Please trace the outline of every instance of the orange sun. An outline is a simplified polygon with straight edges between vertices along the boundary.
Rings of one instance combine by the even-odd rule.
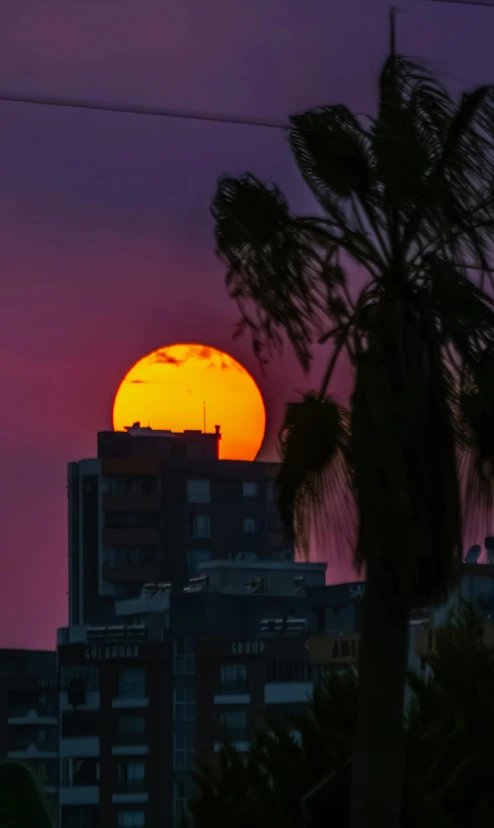
[[[264,439],[266,417],[264,402],[257,384],[244,367],[225,352],[204,345],[192,344],[176,344],[158,349],[138,361],[123,378],[115,397],[113,411],[113,426],[115,430],[122,430],[138,421],[144,426],[180,432],[189,429],[203,430],[206,416],[206,431],[213,432],[216,424],[221,426],[220,458],[225,459],[254,460]]]

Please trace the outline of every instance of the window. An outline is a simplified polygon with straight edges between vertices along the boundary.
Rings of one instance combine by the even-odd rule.
[[[147,494],[156,492],[158,488],[158,482],[155,476],[138,477],[124,476],[105,478],[103,481],[103,492],[114,495],[127,495],[131,494],[136,495]]]
[[[210,480],[187,480],[187,501],[190,503],[210,503]]]
[[[309,673],[307,661],[303,658],[293,659],[276,658],[268,660],[268,682],[305,682],[309,680]]]
[[[274,479],[269,479],[266,484],[266,493],[267,501],[271,504],[275,502],[276,494],[276,483]]]
[[[99,711],[89,711],[77,710],[73,712],[62,713],[62,738],[74,738],[92,736],[98,736],[100,729],[100,716]]]
[[[78,680],[83,681],[87,690],[90,691],[99,689],[99,672],[98,667],[92,666],[84,666],[78,667],[62,666],[61,671],[61,689],[64,691],[68,691],[71,684],[74,680]]]
[[[245,481],[247,482],[243,482],[243,497],[256,497],[258,493],[258,488],[256,482],[249,482]]]
[[[187,557],[187,564],[190,578],[196,575],[199,567],[201,564],[210,559],[210,552],[206,551],[193,550],[191,551],[187,551],[186,555]]]
[[[178,781],[174,783],[174,817],[184,817],[188,816],[188,802],[190,794],[186,781]]]
[[[189,639],[179,639],[174,641],[174,670],[177,675],[190,675],[195,674],[195,656],[192,641]]]
[[[223,741],[237,742],[240,741],[248,741],[247,711],[229,711],[221,714],[220,718],[221,724],[221,737]]]
[[[195,721],[195,691],[191,688],[179,687],[175,687],[174,692],[174,721],[179,722],[190,722]]]
[[[160,512],[155,511],[108,510],[105,514],[105,528],[110,529],[118,529],[122,528],[129,529],[159,529],[160,525]]]
[[[195,757],[195,742],[193,734],[176,732],[174,736],[174,770],[189,770],[193,768]]]
[[[190,536],[193,538],[210,538],[210,519],[209,515],[189,515],[189,522]]]
[[[141,699],[146,697],[145,682],[145,671],[141,668],[127,668],[120,670],[118,678],[118,692],[119,698],[128,698]]]
[[[118,768],[118,785],[121,792],[137,793],[145,791],[145,764],[141,762],[130,762],[128,763],[119,763]]]
[[[85,805],[81,806],[63,806],[62,811],[61,824],[66,828],[98,828],[99,824],[99,806]]]
[[[221,691],[223,694],[246,693],[248,688],[247,679],[247,666],[242,664],[228,664],[221,666],[220,671]]]
[[[159,547],[148,547],[144,548],[127,546],[128,547],[121,547],[105,548],[103,555],[103,561],[105,566],[152,566],[161,564],[161,553]]]
[[[125,734],[132,733],[143,733],[145,730],[145,716],[122,716],[118,721],[118,727],[119,733]]]
[[[257,532],[257,521],[251,517],[247,517],[243,519],[243,533],[253,533]]]
[[[118,828],[144,828],[145,824],[145,817],[143,811],[133,811],[130,810],[126,811],[118,812]]]
[[[62,785],[65,787],[84,787],[97,785],[99,781],[99,763],[97,759],[89,758],[72,758],[68,759],[62,759]]]

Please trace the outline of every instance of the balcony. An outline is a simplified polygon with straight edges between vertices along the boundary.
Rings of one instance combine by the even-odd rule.
[[[9,709],[8,725],[31,725],[56,726],[58,722],[56,714],[48,708],[34,709],[19,707],[13,707]]]
[[[40,760],[57,759],[58,755],[57,747],[57,743],[48,743],[36,744],[25,740],[17,742],[14,739],[11,743],[11,748],[8,752],[8,758],[22,761],[36,759]]]
[[[147,744],[148,737],[143,731],[139,732],[117,733],[113,740],[112,755],[117,756],[143,756],[149,754],[149,748]]]
[[[84,704],[77,705],[77,711],[90,711],[99,710],[100,704],[100,691],[90,690],[85,692],[85,699]],[[60,693],[60,712],[73,712],[73,706],[69,701],[68,692],[64,691]]]
[[[115,793],[112,796],[112,802],[115,804],[142,804],[148,802],[148,794],[146,790],[147,785],[145,779],[130,779],[117,786]]]
[[[60,788],[59,795],[60,805],[65,806],[74,806],[99,805],[99,785],[85,785],[83,786],[73,786]]]
[[[149,699],[143,696],[129,697],[123,696],[121,697],[117,697],[112,700],[112,707],[115,709],[133,709],[144,708],[149,706]]]
[[[214,704],[223,704],[227,705],[236,704],[246,705],[251,703],[251,697],[249,691],[249,686],[247,681],[225,681],[220,684],[219,692],[214,695]]]
[[[62,738],[60,741],[60,757],[65,758],[71,757],[80,758],[98,757],[100,752],[99,737],[95,736],[87,736],[83,737]]]
[[[295,704],[302,703],[306,704],[312,699],[313,691],[313,682],[272,682],[265,684],[264,693],[264,698],[265,704]]]

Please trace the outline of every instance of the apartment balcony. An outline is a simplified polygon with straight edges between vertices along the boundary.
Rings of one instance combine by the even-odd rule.
[[[233,681],[229,682],[222,682],[218,691],[214,697],[214,703],[220,705],[232,705],[236,704],[243,705],[247,705],[251,703],[251,699],[248,682],[244,681]]]
[[[84,704],[77,704],[77,710],[80,711],[99,710],[100,706],[100,692],[95,690],[90,690],[85,692],[85,699]],[[64,691],[60,693],[60,712],[73,712],[73,706],[69,701],[68,692]]]
[[[108,528],[104,529],[102,534],[103,544],[106,548],[127,546],[138,547],[159,547],[161,540],[161,533],[159,529],[151,528]]]
[[[292,704],[307,703],[311,701],[313,693],[313,682],[271,682],[265,684],[264,691],[264,698],[265,704]]]
[[[146,790],[147,784],[145,779],[136,779],[134,780],[128,780],[124,783],[117,786],[115,793],[112,796],[112,802],[115,804],[143,804],[148,802],[149,796]]]
[[[149,754],[149,747],[147,743],[148,736],[142,732],[131,732],[127,733],[118,733],[113,739],[112,756],[143,756]]]
[[[59,758],[56,744],[39,744],[22,742],[17,743],[14,741],[11,746],[11,748],[8,752],[8,758],[22,761],[35,760],[46,760]]]
[[[49,709],[39,709],[17,708],[14,707],[9,710],[8,725],[29,725],[52,726],[56,726],[58,722],[57,716]]]
[[[95,736],[85,736],[81,737],[64,738],[60,740],[60,757],[65,758],[73,757],[76,758],[98,758],[100,750],[99,737]]]
[[[65,806],[74,806],[99,805],[99,785],[88,785],[78,786],[74,785],[69,787],[61,787],[59,791],[59,797],[60,805]]]

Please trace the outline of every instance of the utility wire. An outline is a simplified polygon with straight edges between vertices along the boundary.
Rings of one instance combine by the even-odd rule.
[[[459,4],[473,6],[481,6],[494,8],[494,2],[487,2],[487,0],[428,0],[428,2],[440,2],[452,4]]]
[[[45,96],[31,96],[0,93],[0,102],[14,103],[77,109],[92,111],[120,113],[136,115],[142,115],[166,118],[256,127],[280,130],[286,130],[290,128],[290,124],[260,119],[252,119],[247,117],[187,111],[146,106],[102,102],[79,99]]]

